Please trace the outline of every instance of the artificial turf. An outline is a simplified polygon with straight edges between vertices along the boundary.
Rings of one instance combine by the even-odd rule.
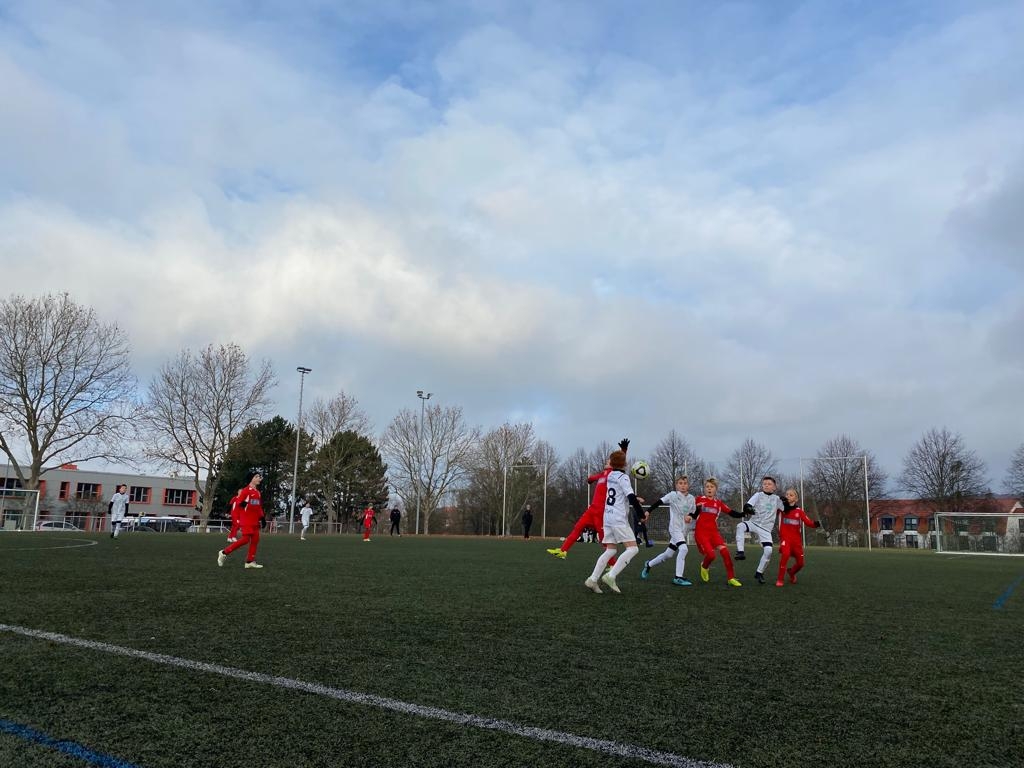
[[[1024,571],[1018,558],[947,556],[926,552],[810,549],[799,584],[779,589],[754,583],[752,559],[737,564],[743,588],[728,588],[718,561],[709,584],[673,587],[670,562],[655,568],[647,582],[638,580],[643,558],[661,550],[644,550],[619,579],[624,594],[595,595],[581,586],[599,552],[595,545],[577,545],[563,562],[543,552],[552,542],[423,537],[378,538],[366,545],[355,537],[265,537],[260,548],[264,570],[243,570],[240,551],[221,569],[214,562],[220,535],[134,534],[117,539],[53,533],[0,534],[0,623],[285,677],[742,767],[823,766],[1019,766],[1024,749],[1024,680],[1018,669],[1024,626],[1024,586],[1004,597]],[[640,766],[643,761],[420,717],[1,632],[0,717],[144,768],[287,766]],[[0,766],[82,766],[82,760],[0,733]],[[697,555],[691,551],[687,575],[697,582]],[[52,548],[92,539],[96,546]]]

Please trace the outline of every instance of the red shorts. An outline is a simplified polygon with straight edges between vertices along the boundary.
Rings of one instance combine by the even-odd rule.
[[[712,530],[705,531],[695,530],[695,539],[698,549],[701,553],[706,555],[713,550],[725,545],[725,541],[717,527]]]

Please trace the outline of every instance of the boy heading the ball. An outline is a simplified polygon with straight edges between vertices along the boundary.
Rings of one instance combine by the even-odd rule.
[[[591,503],[576,522],[572,530],[559,548],[553,548],[545,550],[550,554],[564,560],[568,552],[588,527],[595,530],[599,542],[603,540],[603,520],[607,491],[607,478],[611,470],[610,464],[606,461],[604,469],[599,472],[588,477],[587,483],[595,486]],[[630,442],[628,438],[623,438],[619,443],[620,449],[626,454]]]
[[[602,592],[598,583],[599,577],[613,592],[620,593],[616,578],[628,564],[638,551],[634,533],[629,523],[627,507],[632,507],[640,517],[645,514],[640,502],[634,492],[628,475],[623,471],[626,466],[626,453],[620,449],[611,453],[609,460],[611,470],[607,478],[607,491],[603,522],[604,534],[604,551],[597,561],[590,577],[585,581],[585,585],[597,594]],[[601,575],[605,567],[616,554],[618,544],[624,544],[626,549],[609,573]]]

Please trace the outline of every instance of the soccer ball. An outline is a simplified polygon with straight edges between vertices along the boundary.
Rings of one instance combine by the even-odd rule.
[[[632,464],[631,470],[632,474],[639,479],[646,479],[650,474],[650,468],[646,461],[642,460],[638,460]]]

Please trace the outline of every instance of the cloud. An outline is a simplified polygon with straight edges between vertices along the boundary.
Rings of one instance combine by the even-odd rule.
[[[306,5],[295,14],[271,3],[256,16],[241,5],[81,10],[46,4],[17,5],[0,23],[0,245],[7,288],[23,292],[66,289],[123,323],[135,342],[141,375],[182,346],[232,339],[288,368],[296,357],[317,371],[309,385],[326,395],[343,385],[364,402],[381,428],[414,389],[426,386],[485,426],[522,413],[535,414],[539,433],[565,452],[630,430],[642,447],[676,427],[706,456],[723,458],[749,433],[784,455],[806,455],[837,432],[852,431],[893,470],[915,434],[939,423],[958,429],[997,467],[1019,439],[996,414],[1013,412],[1024,377],[1020,364],[1020,209],[1024,59],[1017,50],[1024,13],[1014,4],[901,6],[898,13],[845,15],[839,8],[732,6],[703,11],[656,3],[625,16],[609,5],[390,4]]]

